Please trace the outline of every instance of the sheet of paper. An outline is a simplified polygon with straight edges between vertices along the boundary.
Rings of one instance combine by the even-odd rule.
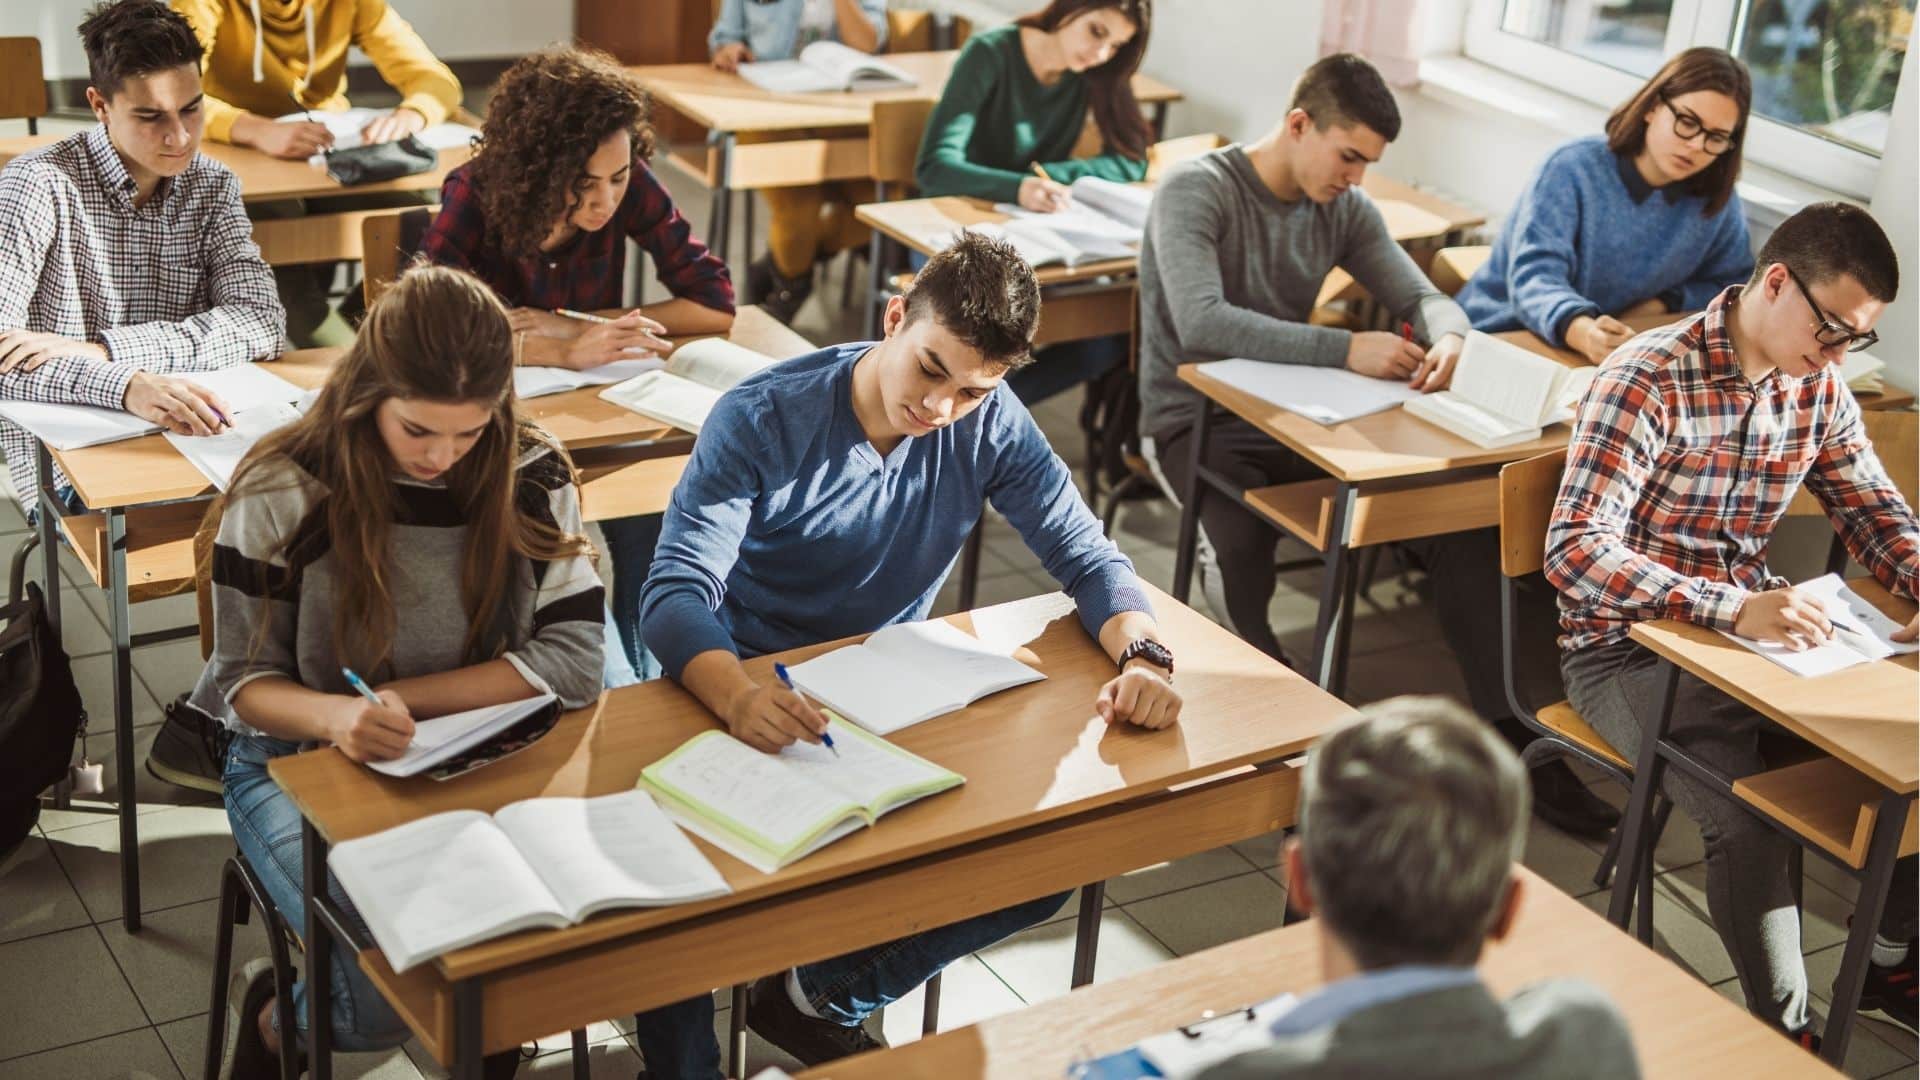
[[[513,803],[497,812],[495,818],[571,916],[601,899],[616,898],[629,902],[671,902],[722,895],[731,890],[721,875],[666,815],[648,792],[635,789],[595,798],[542,798]]]
[[[789,846],[843,806],[843,797],[833,789],[821,786],[786,768],[776,756],[764,754],[730,737],[702,739],[696,746],[673,757],[660,771],[659,778],[696,804],[711,808],[765,838],[771,848],[780,849]]]
[[[876,803],[885,793],[943,776],[945,772],[920,760],[892,751],[888,743],[829,713],[829,732],[835,739],[835,748],[799,742],[783,749],[777,757],[785,765],[812,780],[844,795],[849,801],[864,807]]]
[[[483,741],[488,737],[531,715],[556,699],[550,692],[521,700],[418,721],[412,741],[404,754],[392,760],[368,763],[369,768],[387,775],[399,777],[412,776]]]
[[[1419,392],[1398,381],[1371,378],[1343,369],[1230,358],[1201,365],[1201,370],[1219,380],[1274,405],[1324,425],[1332,425],[1391,409],[1419,396]]]
[[[298,419],[302,412],[296,404],[276,402],[237,412],[231,416],[232,427],[213,435],[200,437],[164,432],[164,437],[220,491],[227,491],[234,472],[241,460],[261,438]]]
[[[316,110],[290,113],[276,118],[277,122],[288,123],[312,121],[322,124],[334,137],[334,150],[352,149],[361,145],[361,133],[367,125],[390,110],[355,107],[340,111]],[[443,150],[469,145],[472,139],[480,134],[477,128],[457,123],[445,122],[429,126],[419,133],[420,140],[432,149]],[[318,154],[309,159],[312,163],[324,165],[326,155]]]
[[[751,84],[770,93],[798,94],[805,93],[828,92],[842,89],[842,85],[832,74],[815,68],[799,60],[767,61],[740,64],[738,70],[740,75]]]
[[[667,366],[674,373],[715,390],[725,391],[757,372],[778,363],[775,359],[715,336],[692,342],[676,350]]]
[[[1083,247],[1099,247],[1103,250],[1136,251],[1142,239],[1142,229],[1108,216],[1092,206],[1071,202],[1065,209],[1052,212],[1031,211],[1014,204],[996,204],[995,209],[1008,215],[1010,221],[1039,223],[1070,242]]]
[[[159,426],[125,411],[90,406],[28,402],[4,402],[0,404],[0,417],[16,423],[55,449],[66,451],[143,436],[161,430]],[[301,388],[248,362],[219,370],[181,373],[180,377],[215,391],[234,413],[277,402],[293,402],[301,396]]]
[[[559,393],[587,386],[612,385],[648,372],[662,369],[666,363],[652,352],[644,352],[634,357],[583,370],[544,366],[518,366],[513,371],[516,394],[523,399]]]
[[[1860,597],[1835,573],[1804,583],[1798,587],[1818,598],[1836,626],[1836,635],[1829,643],[1798,651],[1782,644],[1747,639],[1722,630],[1723,635],[1793,673],[1809,678],[1827,675],[1878,659],[1920,651],[1920,643],[1891,641],[1891,634],[1903,627]]]
[[[1107,217],[1124,224],[1136,231],[1143,230],[1146,223],[1153,195],[1153,188],[1145,185],[1120,183],[1093,176],[1077,178],[1070,186],[1073,198],[1079,203],[1098,211]]]
[[[1470,331],[1449,387],[1452,393],[1481,408],[1528,427],[1538,427],[1549,421],[1557,405],[1556,390],[1567,369],[1557,361],[1480,331]]]
[[[663,370],[645,373],[635,378],[602,390],[599,396],[632,411],[697,434],[722,395],[719,391]]]
[[[1271,1041],[1269,1030],[1274,1021],[1295,1007],[1298,1000],[1293,994],[1285,994],[1244,1010],[1201,1019],[1180,1028],[1141,1040],[1136,1048],[1167,1078],[1191,1077],[1211,1066],[1243,1052],[1263,1047]]]

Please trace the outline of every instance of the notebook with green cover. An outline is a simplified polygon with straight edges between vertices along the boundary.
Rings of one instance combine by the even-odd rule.
[[[870,825],[895,808],[964,783],[964,777],[898,747],[828,712],[838,754],[823,746],[799,743],[775,755],[765,754],[721,731],[703,732],[642,771],[641,783],[682,826],[763,872],[773,872],[843,836]]]

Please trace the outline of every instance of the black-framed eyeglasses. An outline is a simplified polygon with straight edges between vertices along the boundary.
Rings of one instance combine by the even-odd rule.
[[[1667,106],[1673,117],[1673,129],[1676,136],[1683,141],[1690,141],[1703,135],[1702,148],[1708,155],[1717,156],[1727,153],[1738,143],[1731,133],[1709,129],[1698,115],[1675,104],[1673,100],[1662,94],[1659,100]]]
[[[1803,296],[1816,318],[1815,340],[1824,347],[1843,347],[1850,352],[1862,351],[1877,343],[1877,333],[1873,331],[1857,332],[1831,319],[1813,298],[1809,289],[1794,271],[1789,266],[1786,271]]]

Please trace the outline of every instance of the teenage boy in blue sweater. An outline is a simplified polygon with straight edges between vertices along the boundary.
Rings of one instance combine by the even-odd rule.
[[[906,295],[888,302],[882,342],[841,345],[787,361],[739,384],[713,410],[673,496],[642,601],[643,632],[666,671],[718,715],[737,738],[770,753],[796,741],[817,742],[827,722],[801,695],[749,677],[739,659],[922,619],[987,499],[1010,521],[1077,605],[1082,623],[1118,665],[1092,705],[1105,720],[1161,729],[1177,722],[1182,701],[1171,685],[1172,654],[1159,640],[1143,585],[1078,495],[1070,473],[1002,379],[1029,361],[1040,296],[1030,268],[1009,246],[970,234],[928,262]],[[1050,917],[1067,899],[1059,894],[760,980],[753,988],[747,1024],[809,1066],[877,1046],[859,1025],[872,1011],[910,991],[952,961]]]

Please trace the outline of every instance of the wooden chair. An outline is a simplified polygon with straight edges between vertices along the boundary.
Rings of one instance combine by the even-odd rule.
[[[887,12],[887,41],[884,51],[888,53],[920,52],[958,48],[970,34],[971,22],[962,16],[951,16],[943,30],[939,17],[934,11],[895,9]]]
[[[35,37],[0,37],[0,119],[25,119],[29,135],[37,134],[37,120],[49,112],[40,41]]]
[[[421,249],[425,233],[440,209],[436,206],[416,207],[370,214],[362,220],[363,273],[362,284],[365,305],[370,309],[378,297],[400,274]]]
[[[1445,247],[1435,253],[1428,271],[1430,279],[1439,290],[1449,296],[1456,296],[1467,282],[1491,257],[1491,245]]]
[[[1149,183],[1157,183],[1167,170],[1182,162],[1227,145],[1229,141],[1225,136],[1213,133],[1204,133],[1162,140],[1149,147],[1147,160],[1148,164],[1146,179]]]
[[[869,173],[875,184],[875,202],[886,202],[906,197],[913,186],[920,141],[935,103],[928,99],[875,102],[869,136]],[[869,339],[879,338],[881,313],[887,299],[894,293],[889,278],[898,261],[892,254],[892,244],[875,228],[868,243],[869,284],[865,322]]]
[[[1539,708],[1530,707],[1519,692],[1517,673],[1517,620],[1520,580],[1542,572],[1549,520],[1567,459],[1563,449],[1504,466],[1499,473],[1499,523],[1502,573],[1500,603],[1503,682],[1510,707],[1520,722],[1538,735],[1521,756],[1529,769],[1555,757],[1571,758],[1593,766],[1624,787],[1631,789],[1633,766],[1564,700]],[[1653,881],[1651,848],[1649,844],[1645,873],[1637,875],[1640,941],[1652,942]],[[1618,854],[1621,832],[1617,829],[1595,877],[1596,884],[1606,885]],[[1662,796],[1655,809],[1654,837],[1660,836],[1673,805]]]

